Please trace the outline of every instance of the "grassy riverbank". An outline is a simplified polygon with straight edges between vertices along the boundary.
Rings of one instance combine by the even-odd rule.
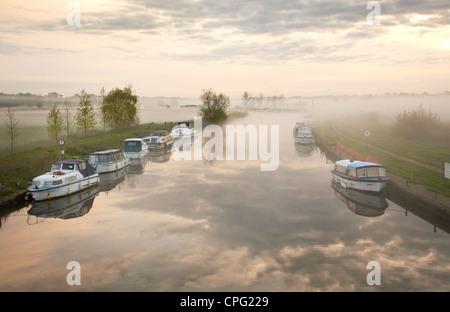
[[[117,148],[122,150],[124,139],[140,136],[147,136],[152,130],[166,130],[170,132],[175,124],[173,123],[149,123],[121,130],[111,130],[104,132],[97,131],[87,137],[81,138],[67,143],[63,146],[55,145],[42,146],[19,151],[12,153],[0,155],[0,181],[1,185],[0,190],[1,202],[6,197],[21,191],[25,191],[28,186],[28,181],[32,178],[48,171],[52,163],[61,159],[72,159],[76,158],[87,159],[90,153],[97,151]],[[64,150],[64,155],[61,154],[61,150]]]
[[[338,121],[324,121],[316,124],[314,129],[316,137],[324,144],[331,144],[337,141],[363,155],[367,154],[378,159],[386,168],[388,172],[405,179],[409,183],[424,185],[427,190],[450,197],[450,180],[447,184],[443,181],[442,174],[404,160],[391,154],[394,153],[398,155],[407,157],[413,160],[439,168],[442,168],[442,161],[449,161],[450,147],[437,146],[429,144],[407,140],[374,131],[370,131],[370,135],[367,139],[367,143],[372,146],[365,145],[365,130],[357,126],[353,126],[347,123],[345,124]],[[376,148],[384,149],[386,151],[382,151]]]
[[[86,138],[79,135],[73,136],[70,141],[65,143],[63,147],[59,146],[51,140],[40,141],[41,146],[36,146],[37,143],[30,144],[30,148],[26,149],[21,149],[12,153],[4,153],[0,154],[0,204],[10,197],[25,191],[29,184],[29,180],[48,171],[52,163],[61,159],[87,159],[92,152],[110,149],[123,149],[123,141],[128,138],[143,136],[147,136],[151,131],[158,130],[166,130],[170,132],[177,123],[167,122],[161,123],[153,123],[143,124],[138,126],[120,130],[112,130],[102,131],[98,130],[92,131]],[[235,118],[241,118],[247,116],[249,112],[233,111],[229,111],[227,120],[231,120]],[[41,136],[39,137],[45,137],[45,126],[32,126]],[[61,150],[64,150],[64,155],[61,154]]]

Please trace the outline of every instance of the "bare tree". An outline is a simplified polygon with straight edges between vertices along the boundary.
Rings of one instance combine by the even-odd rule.
[[[71,105],[67,99],[64,102],[63,107],[63,111],[62,116],[64,120],[64,129],[66,130],[67,134],[67,138],[69,141],[70,137],[70,130],[72,123],[73,125],[71,110]]]
[[[7,134],[9,136],[10,140],[11,148],[11,152],[15,151],[14,150],[14,142],[18,135],[20,134],[19,129],[19,122],[15,117],[15,110],[9,106],[8,105],[7,113],[6,111],[7,118],[4,122]]]
[[[106,131],[107,119],[108,118],[107,113],[107,107],[105,104],[105,102],[106,92],[104,87],[102,87],[100,91],[100,93],[102,97],[101,102],[99,107],[99,111],[98,113],[103,124],[104,131]]]

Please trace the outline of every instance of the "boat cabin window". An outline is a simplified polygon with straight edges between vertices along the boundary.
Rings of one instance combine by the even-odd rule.
[[[346,167],[338,165],[336,165],[335,168],[336,171],[344,174],[347,175],[351,176],[356,177],[356,170],[354,169],[350,169]]]
[[[140,152],[141,150],[141,142],[135,141],[128,141],[130,142],[125,142],[125,144],[124,148],[125,152]]]
[[[347,173],[349,176],[356,177],[356,170],[354,169],[348,169],[348,172]]]
[[[53,181],[46,181],[44,182],[44,186],[46,186],[59,185],[63,183],[62,180],[57,180]]]
[[[110,161],[110,156],[111,156],[113,155],[109,155],[105,154],[106,155],[98,155],[98,158],[100,159],[98,159],[100,163],[106,163]]]
[[[359,168],[361,169],[357,169],[357,176],[358,178],[362,178],[367,177],[367,175],[366,168]]]
[[[61,166],[61,164],[59,163],[54,163],[56,164],[52,164],[51,171],[56,171],[60,170]]]
[[[96,155],[90,155],[89,160],[89,162],[94,163],[106,163],[110,161],[109,156],[111,155],[105,154],[100,154]]]
[[[82,162],[77,165],[79,171],[80,170],[85,170],[86,168],[87,167],[85,162]]]
[[[335,168],[336,171],[344,174],[347,174],[347,168],[342,166],[336,165]]]
[[[368,177],[379,177],[379,172],[378,167],[368,167],[367,169]]]
[[[74,166],[76,165],[73,164],[63,164],[62,166],[62,170],[74,170]]]
[[[67,178],[66,177],[65,182],[69,182],[78,179],[74,176],[72,176]]]
[[[370,177],[372,178],[377,177],[375,178],[382,177],[386,177],[386,171],[384,167],[366,167],[368,168],[363,168],[357,169],[357,175],[359,178],[364,177]]]

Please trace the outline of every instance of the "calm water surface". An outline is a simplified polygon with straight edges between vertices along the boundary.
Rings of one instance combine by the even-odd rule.
[[[388,291],[450,291],[450,247],[447,221],[422,218],[389,200],[368,198],[377,208],[357,205],[330,186],[332,163],[319,148],[307,149],[295,146],[292,136],[293,124],[304,117],[295,114],[255,112],[246,118],[234,121],[239,124],[280,124],[280,160],[278,170],[270,172],[260,172],[260,160],[213,161],[175,160],[169,155],[153,155],[142,163],[134,162],[129,170],[103,176],[100,187],[64,200],[37,205],[28,205],[12,213],[3,220],[0,230],[0,291]],[[65,279],[70,271],[65,267],[69,261],[78,261],[81,266],[81,286],[69,286]],[[381,285],[368,286],[365,278],[372,271],[365,266],[371,261],[378,261],[381,269]],[[85,200],[82,204],[64,210],[80,200]]]

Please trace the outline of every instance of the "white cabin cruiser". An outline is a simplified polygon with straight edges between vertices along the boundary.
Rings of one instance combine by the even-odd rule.
[[[51,171],[34,178],[27,190],[27,195],[30,195],[36,201],[40,201],[64,196],[72,194],[96,185],[99,183],[99,174],[95,172],[91,165],[86,160],[64,160],[52,164]]]
[[[132,159],[139,159],[144,157],[148,155],[148,147],[144,140],[141,138],[129,138],[131,139],[126,139],[124,142],[124,151],[127,158]]]
[[[168,131],[163,130],[159,130],[157,131],[152,131],[149,135],[149,136],[144,138],[144,140],[148,146],[149,150],[151,150],[161,148],[170,148],[172,145],[174,141]]]
[[[172,130],[170,134],[170,135],[174,140],[181,139],[188,139],[192,138],[196,136],[196,130],[191,126],[190,122],[189,122],[183,121],[185,122],[179,122]]]
[[[112,149],[110,150],[101,151],[90,154],[88,162],[90,163],[96,173],[106,173],[115,171],[119,170],[128,166],[130,162],[123,151],[119,149]]]
[[[303,123],[296,123],[296,125],[294,128],[293,132],[294,138],[296,143],[301,144],[310,144],[315,143],[315,139],[312,133],[312,132],[311,128]]]
[[[340,185],[344,188],[354,189],[359,191],[363,191],[379,193],[385,190],[386,184],[388,179],[385,167],[376,163],[345,159],[347,160],[340,160],[335,162],[335,167],[332,171],[332,182]]]

